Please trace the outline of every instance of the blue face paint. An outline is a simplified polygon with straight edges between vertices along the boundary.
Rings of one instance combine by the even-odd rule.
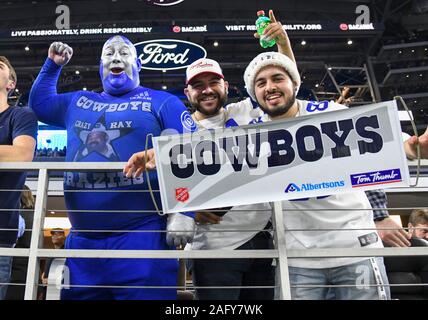
[[[115,36],[106,41],[103,47],[100,64],[100,75],[103,85],[104,91],[112,95],[122,95],[138,87],[140,83],[139,76],[139,72],[141,68],[141,64],[137,57],[136,49],[128,39],[122,36]]]

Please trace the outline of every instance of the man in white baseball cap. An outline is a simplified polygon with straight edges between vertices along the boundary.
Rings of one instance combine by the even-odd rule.
[[[223,122],[224,112],[223,107],[227,104],[228,82],[224,80],[224,76],[221,68],[218,62],[214,60],[206,58],[202,58],[192,63],[186,70],[186,87],[184,91],[190,103],[195,109],[195,112],[191,116],[200,129],[204,129],[207,124],[203,125],[205,119],[210,118],[209,122],[213,122],[215,119],[219,127],[223,127],[222,120]]]
[[[240,122],[240,111],[242,108],[251,110],[258,106],[250,99],[246,99],[235,104],[230,104],[226,106],[229,84],[224,78],[223,72],[218,62],[212,59],[202,58],[192,63],[186,70],[186,86],[184,92],[195,111],[192,116],[197,125],[199,130],[204,129],[219,128],[230,125],[235,125]],[[264,36],[271,39],[275,39],[278,47],[278,58],[283,57],[288,58],[292,61],[296,61],[295,60],[290,41],[287,34],[283,28],[281,23],[277,21],[272,10],[269,10],[269,17],[272,23],[267,26],[264,32]],[[254,113],[252,115],[255,119],[258,115]],[[260,36],[256,33],[253,35],[257,38]]]
[[[272,259],[196,259],[190,262],[193,282],[196,287],[196,294],[198,299],[207,300],[271,300],[274,296],[274,269],[272,265]],[[194,250],[213,249],[239,250],[250,249],[270,249],[273,245],[271,236],[268,230],[270,226],[271,209],[269,204],[258,204],[227,208],[215,209],[210,212],[197,212],[195,219],[198,223],[193,243],[185,248]],[[239,102],[226,105],[229,85],[218,62],[207,57],[196,61],[189,66],[186,71],[186,86],[184,90],[190,104],[195,110],[192,116],[199,130],[223,128],[249,122],[245,115],[252,110],[257,110],[252,116],[256,117],[262,113],[254,102],[249,98]],[[276,21],[272,11],[270,15],[273,23],[268,26],[264,33],[276,38],[280,57],[287,53],[294,60],[289,40],[280,23]],[[198,288],[211,286],[231,286],[236,287],[222,289]],[[244,289],[248,286],[270,286],[273,288]],[[224,232],[224,230],[240,230],[237,232]]]
[[[213,74],[218,76],[220,78],[224,79],[224,76],[221,68],[218,62],[212,59],[205,58],[201,58],[192,63],[186,70],[186,85],[195,77],[202,74],[207,73]]]

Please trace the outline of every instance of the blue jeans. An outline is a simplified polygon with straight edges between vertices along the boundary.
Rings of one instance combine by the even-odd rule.
[[[200,300],[273,300],[274,296],[274,287],[275,277],[274,268],[272,265],[272,259],[195,259],[191,262],[192,276],[194,285],[207,287],[212,286],[216,287],[221,286],[226,288],[216,288],[196,289],[196,297]],[[268,232],[261,232],[235,250],[269,249],[273,247],[272,238]],[[272,286],[272,288],[227,288],[228,286]]]
[[[379,300],[380,298],[373,268],[369,259],[352,264],[333,268],[316,269],[289,267],[291,290],[291,296],[293,300],[324,300],[333,298],[337,300]],[[376,258],[376,262],[380,272],[385,291],[386,298],[390,300],[390,294],[386,272],[383,262],[383,258]],[[339,287],[328,287],[329,285],[337,286]]]
[[[0,283],[9,283],[10,281],[11,271],[12,261],[12,257],[8,256],[0,256]],[[6,295],[8,286],[6,285],[0,284],[0,300],[4,300],[4,299]]]

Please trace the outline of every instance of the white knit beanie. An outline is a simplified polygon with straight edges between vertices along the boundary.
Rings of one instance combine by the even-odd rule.
[[[254,85],[255,78],[261,69],[269,65],[279,66],[284,68],[287,72],[291,78],[297,85],[296,92],[297,93],[299,89],[301,82],[300,76],[296,64],[292,60],[285,55],[277,52],[265,52],[256,56],[250,63],[247,67],[244,74],[244,80],[247,92],[251,98],[257,102],[255,94]]]

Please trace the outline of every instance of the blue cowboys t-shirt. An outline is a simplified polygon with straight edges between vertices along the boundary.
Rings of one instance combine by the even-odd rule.
[[[61,69],[48,57],[33,87],[30,96],[30,105],[36,113],[40,121],[67,129],[67,161],[90,162],[127,161],[135,153],[144,150],[147,135],[159,136],[165,128],[179,133],[195,131],[196,127],[186,108],[178,98],[168,93],[147,88],[141,86],[121,96],[113,96],[106,93],[98,93],[83,91],[61,94],[56,94],[56,85]],[[65,199],[71,224],[75,230],[133,230],[154,219],[164,219],[157,214],[149,192],[144,173],[141,177],[128,179],[120,172],[103,172],[65,172],[64,182]],[[150,172],[150,180],[153,190],[159,190],[156,172]],[[159,192],[154,193],[159,208],[161,204]],[[102,236],[89,232],[86,236]],[[148,148],[152,147],[150,138]]]

